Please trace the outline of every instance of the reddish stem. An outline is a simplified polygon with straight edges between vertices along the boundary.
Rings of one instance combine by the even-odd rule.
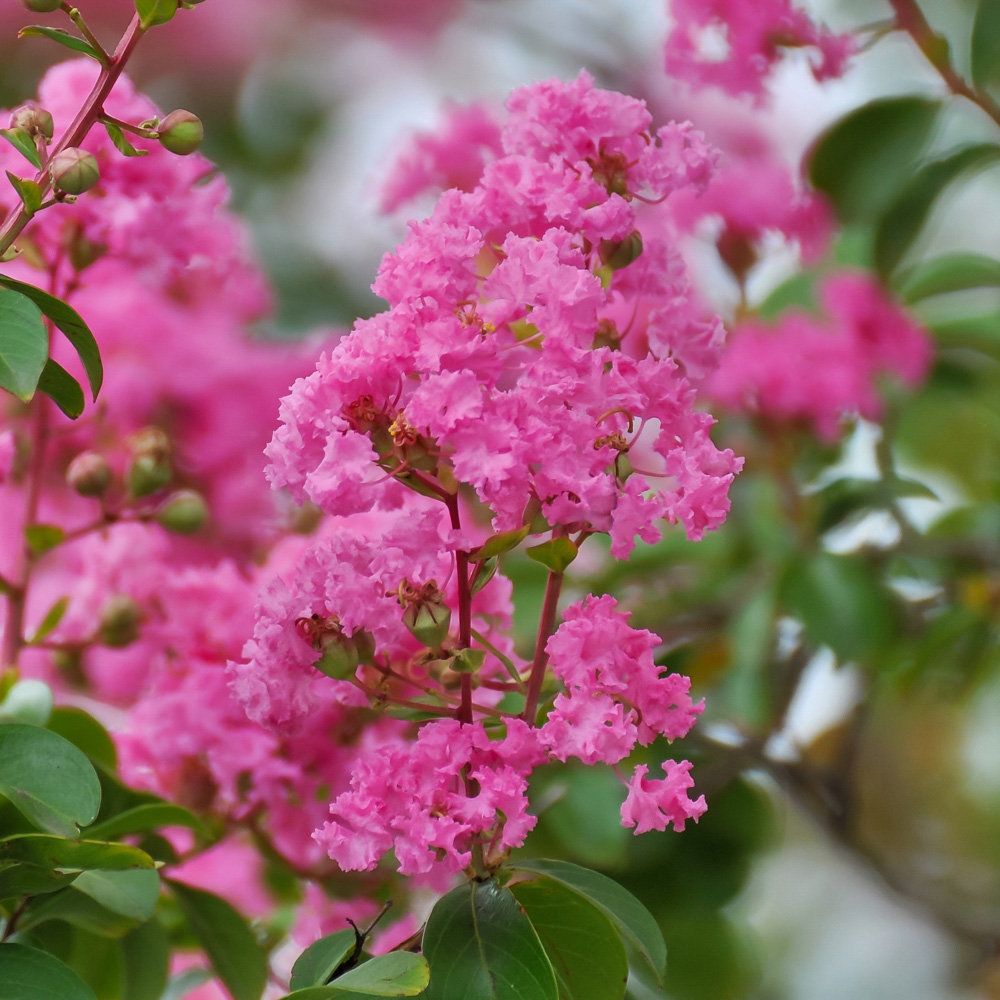
[[[523,718],[528,724],[534,726],[548,660],[546,649],[547,641],[553,630],[563,578],[563,573],[549,572],[536,641],[535,652],[530,674]]]

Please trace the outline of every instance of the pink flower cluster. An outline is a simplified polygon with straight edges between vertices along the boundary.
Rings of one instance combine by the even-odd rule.
[[[759,100],[763,97],[767,78],[786,50],[805,47],[810,49],[810,67],[817,81],[840,76],[856,46],[851,35],[837,35],[813,23],[808,16],[785,0],[670,0],[669,8],[674,24],[665,48],[667,73],[697,86],[715,85],[734,95],[750,95]]]
[[[728,509],[727,488],[740,464],[731,452],[718,450],[709,439],[710,416],[694,409],[694,391],[673,360],[649,355],[638,359],[617,348],[628,335],[613,318],[638,307],[640,299],[676,297],[680,262],[661,229],[644,229],[635,205],[707,183],[715,157],[689,125],[671,124],[654,133],[643,102],[594,89],[590,76],[569,83],[549,82],[517,90],[508,101],[509,118],[503,130],[504,156],[488,164],[473,191],[447,190],[429,220],[412,224],[408,240],[384,260],[374,290],[390,302],[389,310],[359,324],[281,404],[281,425],[268,448],[271,481],[337,515],[372,508],[386,490],[375,481],[412,470],[448,489],[453,480],[470,484],[492,513],[496,530],[518,529],[533,504],[550,525],[610,532],[617,557],[628,555],[637,533],[647,540],[658,538],[657,520],[681,521],[692,539],[721,523]],[[645,427],[658,468],[626,477],[618,461]]]
[[[843,417],[853,414],[876,420],[883,410],[876,380],[881,376],[893,376],[910,386],[918,385],[928,371],[932,355],[931,343],[926,333],[884,295],[874,280],[861,274],[841,273],[824,280],[820,296],[829,320],[825,322],[805,313],[789,312],[774,329],[755,322],[740,325],[734,333],[717,370],[705,386],[709,396],[735,411],[757,413],[774,420],[810,422],[819,436],[831,442],[839,436]]]

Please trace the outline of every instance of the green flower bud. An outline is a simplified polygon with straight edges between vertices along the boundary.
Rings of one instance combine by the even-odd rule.
[[[178,155],[189,155],[198,149],[204,139],[204,129],[201,120],[192,113],[184,110],[176,110],[167,115],[158,126],[158,137],[162,146],[169,151]]]
[[[96,158],[90,153],[75,147],[69,147],[52,158],[49,163],[49,170],[53,184],[58,190],[71,195],[79,195],[94,187],[100,181],[100,171]]]
[[[39,679],[18,680],[10,689],[0,705],[0,722],[13,722],[31,725],[44,726],[48,723],[53,706],[53,696],[50,687]]]
[[[52,139],[54,131],[54,122],[51,114],[36,104],[28,103],[16,109],[10,116],[10,128],[26,131],[31,135],[40,135],[47,139]]]
[[[66,475],[67,482],[73,490],[82,496],[95,498],[102,496],[111,483],[112,471],[105,457],[97,452],[89,451],[77,455],[69,465]]]
[[[403,615],[403,624],[420,643],[431,649],[439,649],[448,635],[451,617],[451,609],[439,599],[407,605]]]
[[[208,510],[205,500],[198,492],[191,490],[178,490],[164,499],[155,512],[154,518],[162,527],[179,534],[193,534],[202,528],[208,516]]]
[[[642,237],[638,230],[633,230],[624,240],[601,240],[598,249],[599,256],[603,264],[615,271],[623,269],[635,261],[641,255],[643,248]]]
[[[167,486],[172,478],[172,471],[169,461],[161,460],[152,456],[142,455],[132,459],[127,468],[125,478],[126,485],[129,495],[133,498],[140,498],[150,495]]]
[[[115,595],[107,600],[102,608],[97,638],[100,643],[111,648],[122,648],[129,645],[137,639],[142,618],[141,608],[127,595]]]
[[[29,11],[37,13],[49,13],[60,9],[62,0],[19,0],[21,6]]]
[[[322,656],[312,665],[321,672],[334,679],[344,680],[353,676],[358,666],[372,660],[375,653],[374,639],[366,630],[361,629],[349,636],[342,633],[325,635],[322,639]]]

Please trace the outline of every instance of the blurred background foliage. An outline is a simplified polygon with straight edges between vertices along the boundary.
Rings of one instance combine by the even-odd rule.
[[[921,392],[889,388],[883,423],[854,422],[837,445],[755,418],[722,416],[715,439],[747,457],[724,529],[694,545],[675,530],[625,563],[612,563],[594,539],[574,568],[577,592],[615,592],[640,626],[660,634],[662,662],[691,676],[707,707],[696,732],[668,755],[691,760],[710,809],[697,827],[635,838],[616,821],[622,786],[610,772],[582,767],[539,772],[532,790],[541,821],[529,847],[537,855],[559,854],[606,872],[642,898],[661,922],[670,952],[667,995],[675,1000],[1000,997],[1000,234],[1000,125],[970,100],[952,96],[913,40],[895,32],[860,55],[849,77],[820,89],[796,66],[782,71],[768,109],[696,100],[663,78],[659,51],[666,23],[658,0],[468,0],[443,27],[415,16],[384,31],[378,12],[335,2],[261,4],[208,0],[137,57],[133,75],[162,105],[190,107],[206,121],[206,150],[231,180],[236,207],[250,218],[278,299],[272,335],[297,336],[318,326],[345,326],[380,307],[367,288],[379,258],[403,232],[403,220],[379,217],[373,195],[403,136],[432,122],[443,98],[500,100],[513,84],[587,67],[605,84],[647,97],[660,118],[705,114],[708,125],[745,115],[829,196],[841,228],[832,257],[807,269],[762,260],[747,277],[745,309],[769,319],[789,308],[815,308],[814,284],[837,260],[872,270],[935,336],[936,362]],[[991,0],[923,0],[943,60],[992,99],[1000,98],[1000,7]],[[0,105],[12,106],[30,92],[53,53],[37,40],[13,41],[21,10],[11,1],[0,22]],[[542,567],[512,554],[504,568],[515,579],[520,627],[529,643],[544,583]],[[830,0],[813,10],[840,31],[892,16],[890,4]],[[734,283],[717,262],[702,293],[731,320]],[[102,0],[87,17],[105,29],[126,21],[130,0]],[[631,987],[636,1000],[660,995],[638,979]]]

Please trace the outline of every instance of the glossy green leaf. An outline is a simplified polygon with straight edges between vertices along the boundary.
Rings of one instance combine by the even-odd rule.
[[[114,743],[104,727],[88,713],[76,707],[59,706],[54,709],[47,728],[61,736],[76,746],[92,759],[113,769],[117,766],[117,756]]]
[[[980,88],[1000,84],[1000,0],[979,0],[973,25],[971,41],[971,73],[973,81]]]
[[[148,150],[139,150],[131,143],[123,131],[120,127],[109,122],[102,122],[103,125],[109,137],[117,149],[124,155],[128,157],[133,157],[144,156],[148,154]]]
[[[131,869],[154,869],[154,860],[137,848],[122,844],[90,840],[73,840],[47,834],[19,834],[0,841],[0,862],[16,861],[65,870],[103,869],[120,871]]]
[[[120,1000],[159,1000],[167,986],[169,972],[170,944],[166,931],[158,921],[151,920],[144,923],[121,939],[122,959],[122,990]]]
[[[558,537],[536,546],[528,547],[525,551],[529,558],[543,565],[553,572],[562,573],[575,559],[578,553],[578,547],[570,539],[563,537]]]
[[[894,286],[903,300],[911,304],[935,295],[976,288],[1000,286],[1000,260],[978,254],[957,252],[942,255],[927,261],[919,263],[899,273],[894,281]]]
[[[63,540],[65,533],[62,528],[53,525],[39,523],[28,525],[24,530],[25,540],[34,555],[39,556],[57,547]]]
[[[494,534],[481,546],[469,554],[470,561],[479,562],[502,554],[516,547],[530,532],[530,525],[526,525],[521,528]]]
[[[293,964],[289,985],[291,990],[300,990],[308,987],[326,984],[336,970],[355,949],[357,939],[353,929],[345,929],[331,934],[319,939],[308,947]]]
[[[37,385],[37,390],[50,397],[64,414],[71,419],[77,419],[85,410],[85,397],[80,383],[53,359],[49,358],[44,367]]]
[[[926,165],[910,178],[879,220],[876,231],[874,253],[876,270],[883,276],[888,276],[894,271],[920,232],[936,201],[947,186],[962,174],[975,169],[982,169],[1000,160],[1000,146],[990,143],[980,143],[962,148],[951,154]]]
[[[10,171],[6,171],[7,178],[17,194],[29,219],[41,208],[43,199],[42,190],[39,184],[33,180],[20,177]]]
[[[36,170],[41,170],[41,162],[36,145],[30,133],[22,129],[6,128],[0,130],[0,135],[5,139],[27,159]]]
[[[236,1000],[259,1000],[267,981],[267,958],[243,918],[225,901],[214,895],[171,880],[168,884],[190,927],[209,958],[216,973]]]
[[[92,823],[100,807],[100,784],[91,762],[73,744],[52,732],[29,725],[9,724],[0,727],[0,790],[25,817],[44,830],[67,837],[77,837],[79,827]]]
[[[336,977],[330,985],[347,992],[371,996],[389,997],[416,996],[422,993],[429,981],[429,968],[427,960],[423,956],[408,952],[390,952],[372,958]]]
[[[34,25],[21,28],[18,34],[19,38],[36,36],[45,37],[67,48],[90,56],[100,62],[101,58],[97,51],[85,40],[62,29],[45,26]]]
[[[25,945],[13,943],[0,944],[0,996],[5,1000],[96,1000],[95,994],[77,974],[52,955]]]
[[[201,821],[188,810],[173,804],[164,802],[138,805],[91,827],[85,831],[87,837],[95,839],[116,839],[125,834],[148,831],[173,826],[181,826],[197,830],[201,828]]]
[[[430,982],[424,996],[430,1000],[558,1000],[558,990],[552,966],[535,931],[510,891],[492,882],[467,883],[451,891],[438,901],[430,915],[423,935],[423,952],[430,964]]]
[[[160,890],[160,878],[158,872],[151,868],[136,868],[129,870],[89,870],[82,873],[72,885],[76,890],[85,894],[113,912],[140,921],[147,921],[153,916]]]
[[[559,883],[545,878],[539,880],[512,884],[509,889],[524,909],[549,957],[558,982],[560,1000],[620,1000],[624,997],[628,975],[628,961],[621,937],[609,918],[583,896]]]
[[[891,638],[895,625],[895,609],[888,592],[879,582],[869,566],[862,559],[819,553],[793,561],[781,581],[780,596],[785,608],[803,622],[808,637],[815,644],[828,646],[843,660],[862,659],[873,654]]]
[[[24,296],[2,287],[0,291],[0,387],[6,390],[25,402],[30,401],[35,391],[37,383],[48,357],[48,335],[39,309]]]
[[[60,623],[69,605],[69,596],[64,596],[56,601],[45,615],[33,634],[28,641],[28,645],[36,645],[44,641]]]
[[[11,278],[0,274],[0,286],[18,292],[32,301],[41,311],[68,339],[76,351],[83,365],[91,388],[93,399],[96,400],[103,381],[103,367],[97,342],[89,328],[80,315],[67,303],[32,285]]]
[[[844,221],[861,221],[875,216],[893,199],[901,183],[911,172],[913,164],[929,140],[941,103],[916,96],[904,96],[873,101],[855,110],[836,122],[819,137],[809,155],[809,175],[813,185],[827,194],[833,202],[839,217]]]
[[[549,878],[582,895],[608,917],[626,940],[640,953],[661,982],[666,964],[666,947],[658,924],[643,904],[620,885],[604,875],[565,861],[534,859],[515,863],[510,866],[512,870],[532,872]]]
[[[178,0],[135,0],[135,8],[141,19],[141,25],[143,29],[166,23],[173,19],[178,9]]]

